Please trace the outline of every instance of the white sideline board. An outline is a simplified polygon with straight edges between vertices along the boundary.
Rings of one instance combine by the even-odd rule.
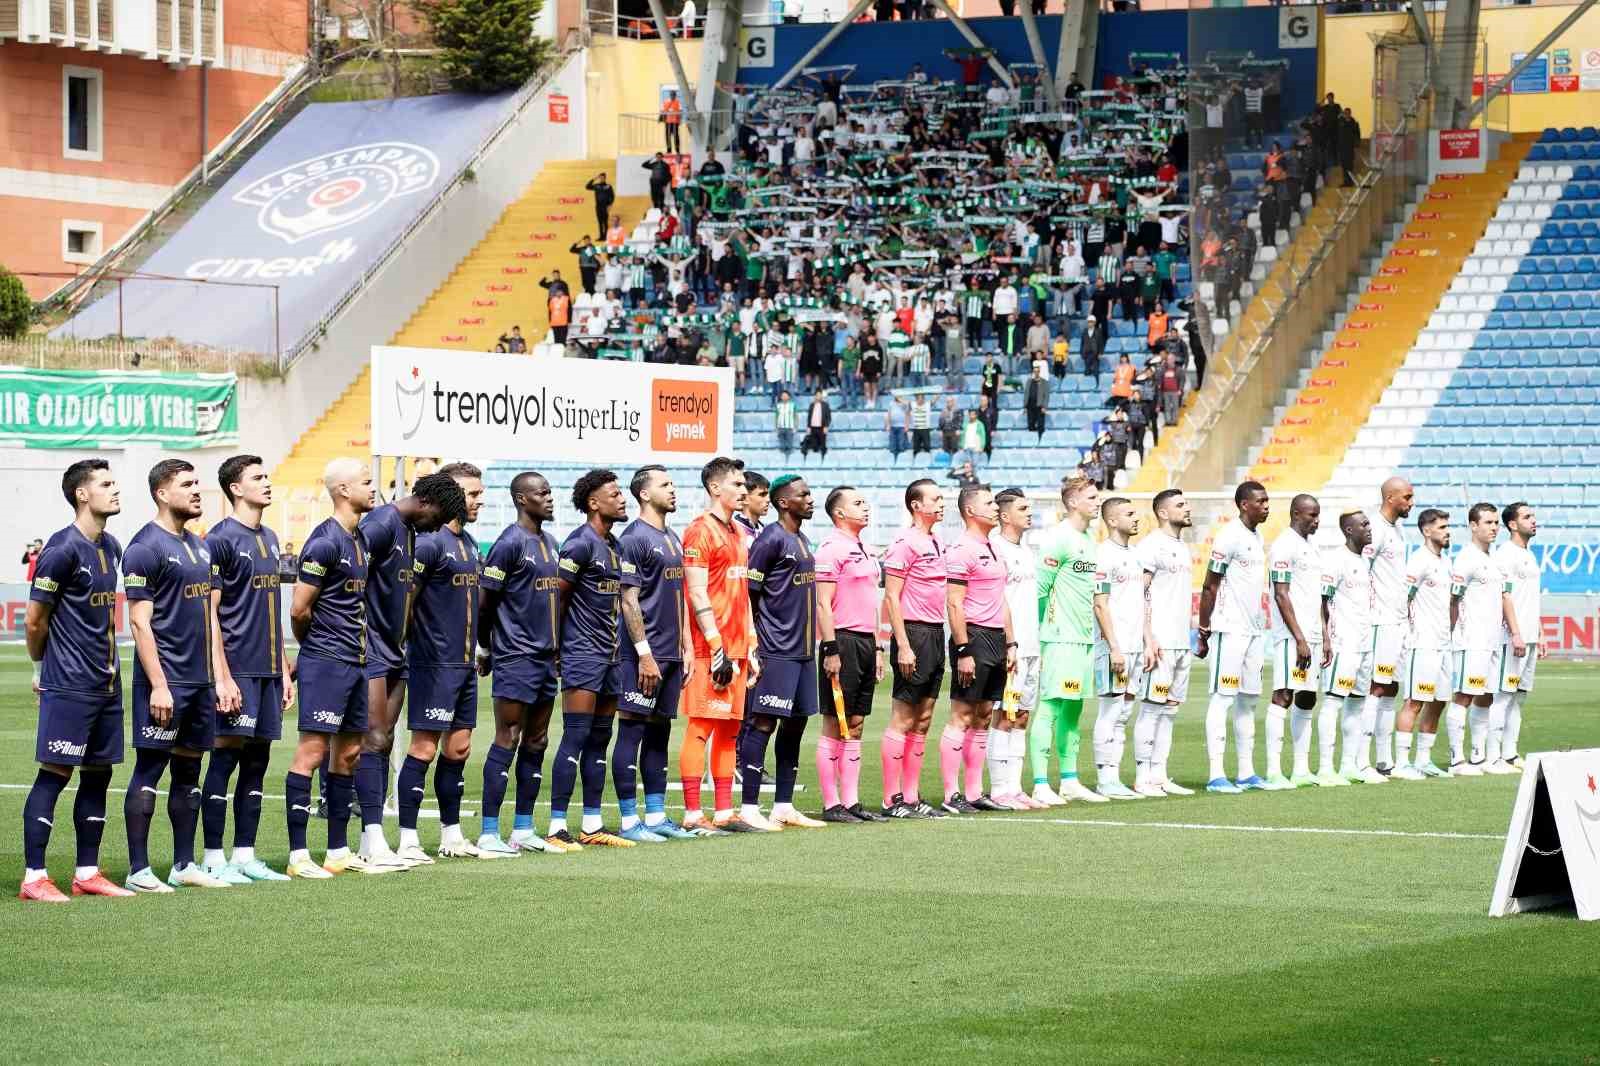
[[[1489,913],[1496,918],[1533,910],[1572,905],[1581,921],[1600,918],[1600,749],[1590,748],[1528,755],[1508,830]]]

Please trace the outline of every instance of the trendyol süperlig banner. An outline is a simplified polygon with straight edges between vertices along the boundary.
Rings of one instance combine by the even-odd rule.
[[[53,332],[60,337],[164,337],[267,354],[289,348],[305,335],[464,166],[513,103],[513,93],[484,96],[450,94],[389,100],[309,105],[259,149],[210,199],[139,268],[139,274],[161,276],[128,279]]]
[[[731,454],[733,435],[733,375],[731,369],[392,347],[372,348],[371,447],[374,454],[557,462],[697,465],[719,454]]]

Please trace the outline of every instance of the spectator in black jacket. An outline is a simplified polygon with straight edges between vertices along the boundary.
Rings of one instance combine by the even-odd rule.
[[[1101,319],[1096,315],[1090,315],[1086,320],[1081,345],[1084,375],[1094,377],[1096,390],[1098,390],[1102,356],[1106,341],[1105,327]]]
[[[1345,108],[1339,120],[1337,133],[1338,159],[1346,185],[1353,185],[1357,180],[1354,173],[1357,147],[1361,138],[1361,129],[1350,108]]]
[[[596,284],[600,263],[600,249],[588,235],[584,235],[577,242],[570,246],[569,251],[578,257],[580,278],[583,291],[587,294],[593,294],[596,290]]]
[[[663,153],[657,151],[652,159],[640,165],[649,172],[649,186],[652,206],[659,210],[666,207],[666,191],[670,187],[672,179],[671,168],[665,161]]]
[[[611,210],[616,198],[615,189],[608,181],[606,173],[602,171],[585,184],[585,188],[593,193],[597,229],[596,240],[604,241],[606,237],[607,225]]]

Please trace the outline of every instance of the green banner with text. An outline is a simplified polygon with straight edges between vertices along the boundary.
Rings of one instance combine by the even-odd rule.
[[[203,374],[183,375],[111,371],[34,370],[0,367],[0,442],[19,442],[31,447],[89,449],[142,443],[177,449],[233,445],[238,440],[237,382],[234,374]]]

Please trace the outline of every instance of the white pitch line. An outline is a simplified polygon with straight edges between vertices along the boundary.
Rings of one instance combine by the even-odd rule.
[[[1100,819],[1040,818],[1021,818],[981,819],[968,817],[947,820],[965,823],[1059,825],[1076,826],[1260,833],[1442,839],[1502,842],[1505,838],[1501,835],[1432,831],[1408,831],[1377,829],[1295,827],[1169,822],[1148,822]]]

